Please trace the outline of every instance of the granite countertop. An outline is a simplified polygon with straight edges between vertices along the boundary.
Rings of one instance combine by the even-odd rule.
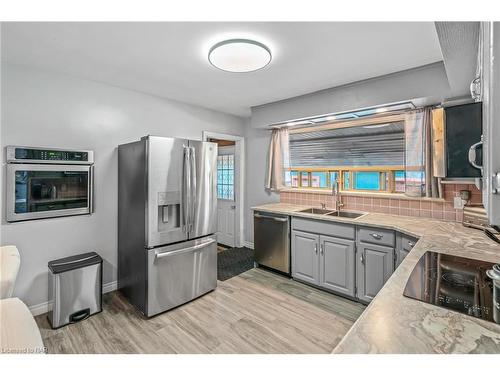
[[[402,295],[411,271],[424,252],[432,251],[477,259],[496,263],[500,263],[500,246],[484,235],[482,231],[464,227],[459,223],[441,221],[431,219],[371,213],[356,219],[350,219],[299,213],[304,209],[310,208],[310,206],[277,203],[253,207],[255,211],[284,214],[338,222],[348,222],[353,224],[370,225],[394,229],[420,238],[415,246],[334,350],[333,353],[500,353],[500,325],[408,298]]]

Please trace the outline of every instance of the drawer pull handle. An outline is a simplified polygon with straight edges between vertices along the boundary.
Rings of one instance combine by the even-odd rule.
[[[363,252],[360,257],[360,260],[363,265],[365,262],[364,255]]]
[[[314,245],[314,250],[316,254],[318,253],[317,244]]]
[[[408,245],[410,248],[414,247],[415,243],[410,241],[408,241]]]
[[[320,254],[323,254],[324,252],[324,250],[323,245],[320,245]]]
[[[383,238],[383,235],[376,233],[370,233],[371,236],[376,239],[380,239],[379,240]]]

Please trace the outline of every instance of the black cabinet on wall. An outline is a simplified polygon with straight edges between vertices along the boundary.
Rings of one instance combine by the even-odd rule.
[[[482,130],[482,103],[474,103],[461,105],[444,108],[445,115],[446,153],[446,177],[451,178],[476,177],[481,177],[480,171],[472,166],[469,162],[468,153],[471,146],[481,140]],[[478,148],[476,158],[478,164],[482,164],[481,148]]]

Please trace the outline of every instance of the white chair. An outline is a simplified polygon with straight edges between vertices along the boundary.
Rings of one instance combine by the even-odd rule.
[[[0,248],[0,353],[40,353],[44,353],[44,346],[39,329],[28,307],[19,298],[11,298],[13,293],[15,283],[20,267],[20,257],[18,249],[14,246],[4,246]]]
[[[0,300],[0,353],[9,354],[41,354],[45,353],[44,345],[37,325],[31,313],[26,305],[22,301],[17,298],[8,298]]]
[[[3,299],[12,297],[13,292],[16,279],[19,271],[20,265],[20,255],[18,250],[16,246],[2,246],[0,249],[0,299]]]

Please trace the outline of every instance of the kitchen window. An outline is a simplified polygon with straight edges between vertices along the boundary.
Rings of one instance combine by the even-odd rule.
[[[332,189],[337,178],[342,191],[348,191],[385,192],[388,193],[405,193],[405,174],[404,169],[386,169],[380,166],[381,170],[376,171],[372,170],[367,171],[359,170],[344,170],[332,171],[328,170],[322,171],[307,169],[291,170],[291,182],[290,187],[295,188]],[[402,168],[400,166],[395,168]]]
[[[217,199],[234,200],[234,154],[229,154],[225,155],[218,155],[217,164]]]
[[[355,191],[397,193],[405,193],[405,134],[403,121],[369,125],[365,125],[298,132],[290,134],[290,166],[287,178],[288,184],[291,188],[314,189],[332,189],[337,178],[342,191]]]

